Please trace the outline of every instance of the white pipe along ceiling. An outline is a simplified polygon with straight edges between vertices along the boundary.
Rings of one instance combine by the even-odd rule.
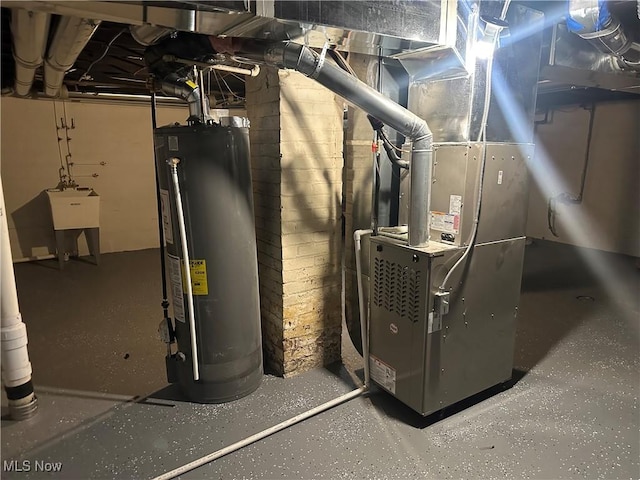
[[[13,55],[15,62],[16,73],[15,84],[15,94],[22,97],[29,95],[33,83],[36,70],[42,65],[48,38],[50,19],[50,15],[46,13],[30,11],[16,8],[12,10],[11,30],[14,41]]]

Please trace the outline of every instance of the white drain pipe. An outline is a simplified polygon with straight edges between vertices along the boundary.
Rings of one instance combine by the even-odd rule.
[[[361,278],[361,267],[360,256],[361,244],[360,240],[362,235],[372,233],[372,230],[359,230],[354,233],[356,256],[356,265],[358,277],[358,287],[360,310],[360,318],[364,367],[364,385],[354,390],[264,430],[237,442],[156,477],[152,480],[169,480],[177,477],[256,442],[332,408],[360,396],[368,391],[370,378],[369,373],[369,350],[367,316],[363,315],[363,308],[364,302]]]
[[[37,410],[37,400],[34,392],[31,378],[32,370],[27,348],[28,339],[25,325],[20,314],[8,231],[7,214],[5,205],[1,179],[0,180],[0,310],[1,314],[0,339],[2,381],[8,398],[8,404],[11,417],[15,420],[21,420],[33,416]]]
[[[363,386],[312,409],[306,412],[302,413],[276,425],[228,446],[161,475],[154,478],[153,480],[166,480],[178,477],[178,476],[238,450],[287,428],[345,402],[355,398],[367,391],[367,387]]]
[[[365,386],[369,386],[370,379],[369,362],[369,325],[368,321],[369,315],[368,309],[365,309],[364,292],[362,281],[361,252],[361,236],[374,233],[370,228],[364,230],[356,230],[353,235],[354,241],[357,284],[360,323],[361,327],[361,335],[362,349],[364,364],[364,372]]]
[[[194,381],[199,381],[199,373],[198,354],[196,330],[194,304],[189,251],[187,241],[186,229],[183,206],[180,189],[179,180],[177,172],[177,166],[181,160],[175,157],[168,160],[171,170],[171,174],[173,182],[180,237],[185,275],[185,280],[187,292],[188,315],[191,345],[191,351]]]

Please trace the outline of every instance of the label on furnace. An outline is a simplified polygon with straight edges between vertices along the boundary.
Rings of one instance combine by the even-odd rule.
[[[395,395],[396,389],[396,370],[371,354],[370,356],[369,362],[370,370],[370,375],[372,379],[382,387]]]
[[[183,285],[181,271],[181,262],[178,257],[168,254],[168,264],[170,281],[173,304],[173,313],[176,320],[185,323],[185,315],[183,291]]]
[[[431,223],[430,228],[434,230],[441,231],[446,233],[459,234],[460,214],[450,214],[442,212],[431,211]]]
[[[449,214],[458,215],[462,214],[461,213],[462,205],[462,196],[460,195],[450,195]]]

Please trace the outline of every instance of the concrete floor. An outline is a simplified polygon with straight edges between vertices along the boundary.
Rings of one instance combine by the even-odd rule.
[[[634,259],[539,241],[527,248],[516,350],[514,381],[509,389],[498,388],[424,419],[379,389],[186,474],[182,478],[518,478],[638,478],[640,474],[640,419],[638,410],[640,341],[639,273]],[[267,375],[257,393],[225,405],[199,405],[186,402],[174,388],[165,384],[163,350],[155,332],[160,319],[158,261],[156,250],[103,255],[101,267],[74,260],[60,273],[54,261],[16,265],[22,313],[28,327],[34,375],[40,406],[38,416],[22,423],[6,420],[6,400],[3,394],[2,461],[30,460],[31,472],[2,471],[2,478],[146,478],[158,475],[261,430],[353,389],[361,373],[361,360],[346,338],[343,343],[344,364],[315,370],[289,380]],[[36,462],[62,462],[61,473],[35,472]],[[585,266],[589,261],[607,275],[606,282],[593,276]]]

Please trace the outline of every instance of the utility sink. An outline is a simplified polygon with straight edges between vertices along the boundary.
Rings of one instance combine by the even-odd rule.
[[[51,208],[54,227],[55,230],[99,228],[99,196],[92,188],[79,188],[55,189],[50,189],[46,192],[48,196]]]

